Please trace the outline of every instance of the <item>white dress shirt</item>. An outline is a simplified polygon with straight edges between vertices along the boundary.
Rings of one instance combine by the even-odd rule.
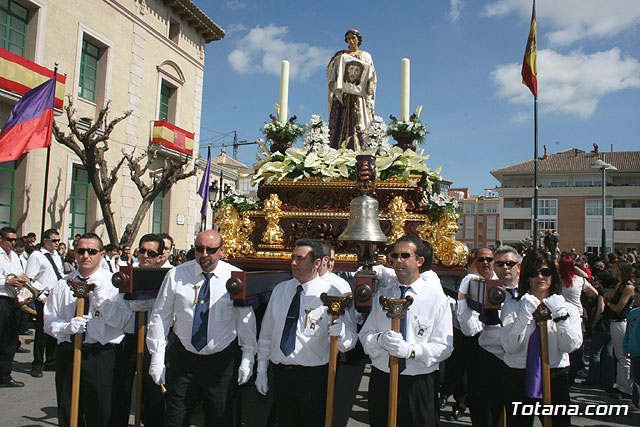
[[[166,275],[152,310],[146,341],[151,354],[164,352],[167,344],[167,335],[171,327],[181,342],[185,349],[193,353],[204,355],[216,353],[225,349],[237,338],[243,353],[243,358],[254,359],[256,348],[256,321],[252,307],[234,306],[226,287],[226,282],[231,276],[231,271],[239,271],[239,269],[223,261],[218,262],[209,283],[210,294],[207,336],[207,344],[198,352],[191,343],[193,324],[193,317],[197,295],[205,280],[202,268],[195,259],[172,268]]]
[[[415,353],[415,358],[406,360],[406,367],[401,375],[419,375],[431,373],[439,368],[439,363],[447,359],[453,351],[453,341],[452,312],[447,298],[443,292],[428,284],[421,277],[411,284],[405,295],[413,297],[414,301],[408,308],[406,312],[406,341],[414,345]],[[379,288],[373,299],[374,303],[371,311],[359,335],[365,352],[371,357],[372,363],[376,368],[384,372],[389,372],[389,355],[379,342],[379,334],[391,330],[391,320],[378,302],[381,295],[391,298],[401,298],[400,285],[397,280],[392,286]]]
[[[520,314],[521,306],[521,300],[512,299],[504,304],[502,311],[501,343],[505,351],[504,361],[509,367],[521,369],[525,369],[529,339],[536,326],[535,321]],[[581,319],[576,307],[567,303],[566,307],[570,318],[556,322],[552,320],[547,321],[549,353],[549,364],[551,368],[561,368],[569,366],[569,354],[580,347],[582,340]]]
[[[94,274],[88,277],[88,283],[95,283],[95,288],[85,302],[85,306],[89,306],[87,326],[84,343],[116,344],[120,343],[124,336],[123,328],[133,314],[124,303],[123,296],[111,283],[111,273],[99,267]],[[71,336],[66,330],[72,318],[76,317],[77,299],[67,283],[67,279],[78,280],[82,277],[77,270],[57,282],[49,296],[44,307],[44,329],[46,333],[56,338],[58,343],[71,342]],[[97,307],[98,299],[105,300]],[[97,294],[101,298],[96,298]]]
[[[373,270],[376,274],[376,278],[378,279],[378,286],[381,287],[393,286],[394,283],[397,283],[397,277],[394,269],[380,264],[373,265]],[[432,270],[427,270],[420,274],[422,278],[428,285],[434,289],[444,293],[439,276]]]
[[[44,254],[50,254],[55,264],[60,275],[64,277],[64,270],[61,258],[57,251],[49,252],[43,247],[38,251],[34,251],[28,258],[25,274],[32,280],[32,285],[37,289],[43,291],[39,298],[41,300],[45,298],[52,291],[59,279],[55,272],[51,263]]]
[[[321,300],[320,295],[325,292],[329,295],[344,295],[328,281],[317,276],[312,280],[302,284],[295,278],[280,283],[274,288],[262,321],[260,336],[258,343],[258,360],[269,360],[274,363],[286,365],[295,365],[311,367],[324,365],[329,362],[329,353],[330,339],[328,328],[332,318],[327,312],[327,308]],[[303,289],[300,295],[300,306],[296,332],[295,349],[286,357],[280,349],[280,344],[288,311],[299,284]],[[357,338],[356,332],[351,316],[342,316],[345,327],[345,335],[338,338],[338,349],[342,352],[348,351],[355,346]]]
[[[352,294],[353,292],[348,282],[344,279],[336,274],[332,272],[327,271],[324,275],[318,277],[324,280],[328,281],[330,285],[334,287],[343,295]],[[355,301],[352,301],[348,308],[347,308],[345,312],[350,318],[351,322],[355,327],[356,321]]]
[[[20,275],[24,273],[24,271],[18,255],[12,250],[9,255],[4,249],[0,248],[0,296],[15,298],[15,294],[6,287],[6,275],[11,274]]]

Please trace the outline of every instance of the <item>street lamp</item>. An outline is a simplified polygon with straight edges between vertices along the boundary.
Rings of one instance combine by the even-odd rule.
[[[590,168],[602,170],[602,233],[601,252],[601,256],[603,260],[605,260],[606,254],[606,187],[606,170],[618,170],[615,166],[611,165],[600,159],[598,159],[591,163]]]

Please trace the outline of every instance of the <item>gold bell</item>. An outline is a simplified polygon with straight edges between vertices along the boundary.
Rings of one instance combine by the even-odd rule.
[[[339,240],[369,242],[387,243],[388,239],[380,228],[379,213],[379,204],[376,199],[368,195],[361,195],[352,200],[350,206],[349,219],[345,231],[339,236]]]

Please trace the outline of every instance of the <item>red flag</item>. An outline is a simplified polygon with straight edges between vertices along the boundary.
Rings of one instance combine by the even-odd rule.
[[[537,33],[535,7],[535,0],[534,0],[532,14],[530,30],[525,51],[525,52],[521,74],[523,84],[527,86],[535,97],[537,97]]]
[[[17,160],[23,154],[32,149],[45,148],[51,145],[53,113],[55,94],[56,76],[24,94],[20,100],[13,108],[0,134],[0,162]]]

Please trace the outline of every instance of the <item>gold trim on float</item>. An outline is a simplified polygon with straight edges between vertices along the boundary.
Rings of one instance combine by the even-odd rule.
[[[275,180],[269,183],[262,183],[263,187],[297,187],[336,188],[350,188],[357,189],[357,184],[355,181],[342,178],[338,179],[333,178],[329,181],[325,181],[321,178],[315,177],[300,179],[294,183],[293,178],[284,178],[280,180]],[[375,180],[375,187],[379,189],[410,188],[414,188],[420,179],[420,175],[411,175],[410,179],[406,181],[397,179]]]

